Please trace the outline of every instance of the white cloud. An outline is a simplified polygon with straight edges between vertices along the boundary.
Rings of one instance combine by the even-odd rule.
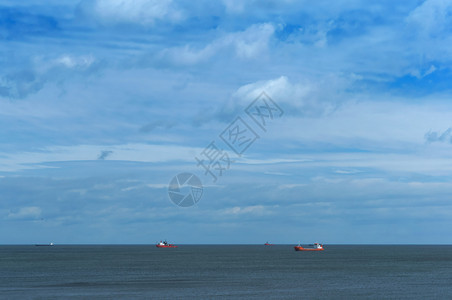
[[[301,187],[305,187],[309,185],[307,184],[283,184],[278,186],[279,189],[292,189]]]
[[[263,92],[264,92],[277,103],[287,114],[310,115],[315,115],[315,116],[332,112],[344,98],[343,91],[349,84],[349,80],[338,76],[329,75],[324,78],[315,80],[308,80],[304,79],[297,82],[292,82],[285,76],[269,80],[265,80],[256,82],[242,86],[234,93],[230,103],[227,105],[236,106],[242,106],[252,101]]]
[[[237,55],[242,58],[251,58],[256,56],[260,54],[267,49],[269,40],[274,33],[274,25],[267,23],[263,24],[253,25],[243,32],[239,33],[231,34],[225,38],[226,43],[234,45]]]
[[[360,171],[358,170],[336,170],[335,173],[340,174],[353,174],[360,173]]]
[[[146,184],[145,186],[155,189],[166,189],[168,188],[168,184],[164,183],[166,184]]]
[[[81,56],[75,56],[67,54],[65,54],[60,56],[53,61],[55,65],[59,66],[57,65],[63,66],[67,68],[86,68],[90,66],[95,62],[95,58],[91,55]]]
[[[242,86],[233,95],[238,98],[244,99],[247,101],[251,101],[257,97],[263,92],[267,93],[271,97],[282,100],[286,100],[289,99],[296,102],[305,97],[309,90],[309,86],[304,86],[300,84],[292,84],[286,76],[281,76],[281,77],[269,80],[264,81],[260,81]]]
[[[223,5],[224,3],[227,12],[232,13],[241,13],[244,11],[245,5],[246,4],[245,1],[241,0],[223,0]]]
[[[144,25],[153,25],[156,20],[161,20],[175,22],[181,20],[183,16],[182,12],[178,9],[175,8],[172,0],[98,0],[93,3],[85,2],[85,4],[92,9],[94,13],[102,22],[109,23],[132,23]]]
[[[443,34],[445,30],[449,32],[452,22],[450,16],[452,12],[452,2],[447,0],[427,0],[411,12],[407,18],[407,22],[410,24],[416,25],[419,31],[424,35],[430,36],[434,36],[439,34]]]
[[[252,9],[256,9],[259,5],[262,5],[262,1],[256,0],[222,0],[223,4],[225,7],[227,12],[233,14],[240,14],[245,12],[245,13]],[[295,3],[297,5],[302,5],[302,4],[293,0],[273,0],[269,1],[266,1],[265,4],[270,5],[272,4],[279,7],[283,6],[283,7],[287,4]]]
[[[425,71],[426,72],[421,73],[421,70],[417,68],[411,71],[410,74],[415,77],[419,79],[421,79],[435,72],[437,69],[434,65],[430,65],[430,68]]]
[[[268,49],[269,40],[273,36],[275,29],[273,25],[268,23],[256,24],[251,26],[245,30],[240,32],[229,33],[212,41],[212,42],[200,49],[193,48],[192,46],[188,45],[181,47],[169,48],[162,51],[160,55],[165,58],[169,58],[172,62],[189,65],[207,61],[213,57],[213,56],[221,54],[223,50],[232,50],[236,57],[243,59],[249,59],[256,58],[265,53]]]
[[[245,206],[243,207],[237,206],[230,208],[222,210],[222,213],[226,215],[242,215],[246,214],[259,215],[264,215],[271,214],[271,209],[270,207],[270,211],[268,207],[260,205],[255,205],[253,206]],[[273,206],[273,208],[277,207],[278,206]]]
[[[429,75],[436,71],[438,69],[433,65],[431,65],[429,69],[424,73],[424,77]]]
[[[439,69],[449,68],[452,61],[452,51],[450,46],[452,42],[452,37],[451,33],[452,25],[452,2],[445,0],[427,0],[416,8],[407,16],[406,21],[407,26],[404,34],[410,39],[405,42],[406,51],[413,58],[408,62],[412,63],[410,67],[417,66],[421,70],[415,70],[411,72],[413,76],[420,78],[426,76]],[[430,63],[435,62],[435,67]]]
[[[61,82],[71,74],[85,71],[97,61],[93,55],[82,55],[62,54],[57,56],[37,55],[30,55],[30,62],[23,66],[21,71],[12,71],[3,76],[0,71],[0,96],[5,95],[14,98],[24,98],[32,94],[37,93],[43,89],[47,82],[56,78]]]
[[[259,159],[254,159],[245,157],[237,161],[238,164],[244,164],[251,165],[256,164],[260,165],[267,164],[275,164],[294,163],[298,163],[309,162],[313,160],[307,159],[285,159],[279,158]]]
[[[18,211],[14,211],[10,212],[9,213],[7,217],[8,219],[19,220],[31,220],[38,219],[41,215],[41,208],[34,206],[31,206],[27,207],[21,207]]]
[[[289,176],[293,174],[281,172],[266,171],[265,173],[264,171],[264,174],[269,175],[284,176]]]
[[[168,189],[168,184],[166,183],[158,183],[146,184],[142,183],[144,184],[135,185],[126,187],[121,189],[122,192],[126,192],[133,191],[139,189],[145,188],[158,189]]]

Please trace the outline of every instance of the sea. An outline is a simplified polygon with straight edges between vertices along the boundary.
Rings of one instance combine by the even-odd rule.
[[[325,251],[299,252],[294,251],[293,245],[181,245],[174,249],[160,249],[152,245],[57,245],[50,247],[39,247],[32,245],[0,246],[0,299],[205,299],[228,298],[259,299],[373,299],[452,299],[452,245],[325,245]]]

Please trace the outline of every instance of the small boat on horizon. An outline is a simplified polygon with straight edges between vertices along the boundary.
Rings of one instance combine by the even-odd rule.
[[[54,243],[53,242],[49,244],[35,244],[35,246],[54,246]]]
[[[324,250],[323,245],[318,243],[314,243],[312,246],[308,247],[304,247],[300,245],[300,243],[296,246],[294,247],[295,251],[322,251]]]
[[[166,240],[165,241],[161,241],[158,243],[156,245],[157,248],[176,248],[179,246],[172,244],[168,243]]]
[[[272,246],[275,244],[272,244],[267,241],[264,245],[267,246]]]

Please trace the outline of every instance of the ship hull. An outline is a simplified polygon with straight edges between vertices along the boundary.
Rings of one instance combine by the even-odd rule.
[[[157,248],[176,248],[179,246],[173,245],[156,245]]]
[[[296,246],[294,247],[295,251],[322,251],[325,249],[321,248],[304,248],[300,246]]]

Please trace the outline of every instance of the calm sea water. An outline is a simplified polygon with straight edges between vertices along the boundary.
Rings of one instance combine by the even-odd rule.
[[[212,245],[207,246],[181,245],[176,249],[158,249],[154,246],[125,245],[121,246],[57,246],[51,247],[21,246],[0,246],[0,299],[54,299],[101,298],[105,299],[120,298],[128,299],[149,298],[214,298],[218,297],[267,298],[307,298],[311,299],[338,298],[388,298],[397,299],[427,298],[452,299],[452,246],[374,246],[326,245],[324,252],[295,252],[292,245],[259,246],[255,245]]]

